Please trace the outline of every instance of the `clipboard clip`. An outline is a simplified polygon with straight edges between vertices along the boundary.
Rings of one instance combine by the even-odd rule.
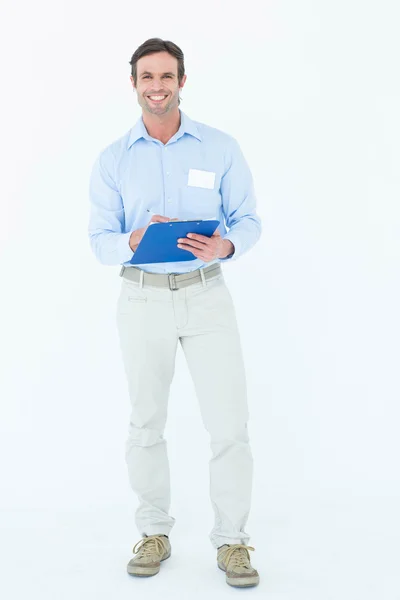
[[[175,273],[171,273],[169,274],[168,275],[169,289],[172,291],[178,290],[180,288],[176,287]],[[171,283],[172,283],[174,287],[171,287]]]

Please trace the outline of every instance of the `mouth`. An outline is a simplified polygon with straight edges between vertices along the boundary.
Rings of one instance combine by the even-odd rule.
[[[147,96],[150,101],[154,104],[159,104],[163,102],[167,97],[167,95],[150,95],[152,96]]]

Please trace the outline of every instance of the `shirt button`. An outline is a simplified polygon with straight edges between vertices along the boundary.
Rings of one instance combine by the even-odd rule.
[[[165,173],[168,175],[171,173],[169,172]]]
[[[171,199],[168,199],[168,203],[171,203]]]

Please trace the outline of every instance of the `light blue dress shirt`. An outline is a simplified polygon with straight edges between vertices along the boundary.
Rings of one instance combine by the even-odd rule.
[[[180,110],[181,121],[179,131],[165,144],[149,135],[141,117],[127,133],[101,151],[93,167],[89,183],[90,211],[88,232],[91,247],[98,261],[105,265],[123,265],[128,267],[134,254],[129,245],[130,232],[147,225],[152,216],[146,211],[181,220],[200,219],[218,219],[220,223],[218,230],[223,238],[231,240],[235,248],[234,253],[224,259],[216,259],[207,263],[199,259],[188,261],[134,265],[145,271],[156,273],[184,273],[216,263],[235,260],[254,245],[261,235],[261,221],[256,212],[256,200],[251,173],[237,141],[231,136],[217,129],[192,120]],[[203,178],[196,182],[190,170],[207,171]]]

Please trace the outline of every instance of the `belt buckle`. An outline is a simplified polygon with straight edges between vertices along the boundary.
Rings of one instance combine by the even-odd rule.
[[[179,289],[180,288],[176,287],[176,283],[175,276],[177,274],[171,273],[169,274],[168,275],[169,288],[171,291],[175,291]],[[171,280],[172,282],[172,283],[174,287],[171,287]]]

